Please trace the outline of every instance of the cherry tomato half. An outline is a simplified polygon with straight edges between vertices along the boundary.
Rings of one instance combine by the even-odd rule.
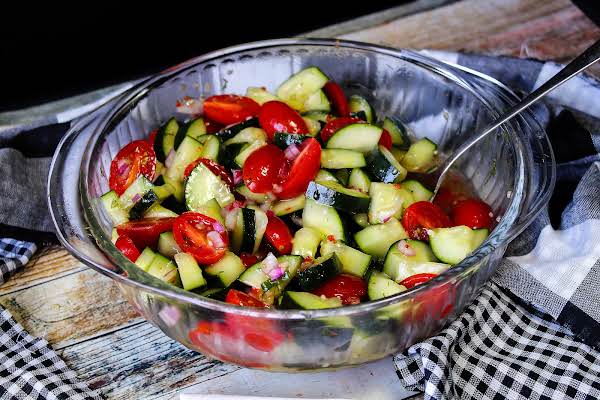
[[[318,141],[314,138],[308,138],[299,147],[300,153],[293,162],[290,168],[287,177],[280,186],[275,188],[274,193],[281,199],[290,199],[299,196],[305,192],[310,181],[312,181],[317,174],[320,168],[321,147]]]
[[[211,120],[224,125],[228,125],[241,122],[251,117],[257,116],[260,110],[260,105],[253,100],[247,97],[236,95],[216,95],[206,99],[203,106],[205,116]]]
[[[138,249],[143,249],[147,247],[155,248],[157,244],[160,233],[172,230],[173,224],[176,218],[153,218],[151,219],[144,219],[137,221],[129,221],[116,227],[119,236],[126,236],[130,238]]]
[[[337,115],[341,117],[349,117],[349,107],[347,99],[340,85],[332,81],[328,81],[323,88],[323,89],[328,99],[330,100]]]
[[[387,130],[383,128],[378,144],[381,145],[385,147],[389,150],[391,150],[392,146],[392,140],[391,136]]]
[[[115,245],[123,254],[126,258],[127,257],[130,261],[135,262],[141,253],[139,251],[130,237],[124,236],[119,236],[115,243]]]
[[[209,159],[205,158],[199,158],[187,166],[184,172],[184,179],[188,177],[192,171],[197,165],[201,163],[205,165],[214,175],[218,177],[226,184],[232,188],[234,187],[233,180],[225,168],[219,164]]]
[[[267,144],[251,153],[245,161],[242,172],[242,178],[249,190],[255,193],[265,193],[273,191],[274,185],[279,185],[283,179],[287,174],[288,163],[284,153],[280,148],[272,144]]]
[[[213,134],[218,132],[224,128],[224,125],[218,123],[207,118],[204,118],[204,121],[206,129],[207,134]]]
[[[404,286],[408,289],[410,289],[431,279],[437,276],[437,274],[429,273],[419,273],[406,278],[399,283]]]
[[[219,222],[212,218],[202,214],[194,212],[185,212],[175,219],[173,226],[173,236],[182,251],[189,253],[201,264],[211,264],[216,262],[221,259],[227,250],[228,242],[227,232]]]
[[[364,280],[355,276],[344,274],[339,274],[325,282],[322,286],[317,289],[312,291],[312,293],[321,296],[321,295],[329,298],[333,297],[337,297],[341,300],[343,304],[358,304],[367,295],[367,287]]]
[[[287,224],[270,212],[268,215],[268,222],[265,233],[265,236],[269,243],[277,250],[280,255],[290,254],[292,250],[292,241],[293,237]]]
[[[256,255],[244,252],[242,252],[239,256],[245,268],[246,267],[247,268],[259,262],[259,257]]]
[[[427,229],[436,228],[442,228],[451,226],[451,222],[448,216],[443,211],[443,210],[434,204],[426,201],[420,201],[410,205],[404,212],[402,223],[410,238],[416,240],[428,241],[429,239]]]
[[[321,139],[323,143],[326,143],[333,134],[342,128],[348,125],[356,123],[364,123],[364,121],[358,118],[352,117],[342,117],[340,118],[333,119],[327,122],[327,123],[323,128],[320,133]]]
[[[474,229],[478,229],[482,228],[491,229],[492,227],[494,214],[490,206],[481,200],[473,199],[466,199],[468,200],[463,200],[457,203],[452,210],[451,214],[452,220],[455,225],[464,225]]]
[[[156,166],[156,156],[151,143],[143,140],[136,140],[122,148],[111,162],[109,184],[110,188],[120,195],[131,185],[140,174],[152,181],[154,177]]]
[[[240,306],[247,307],[252,307],[267,308],[268,306],[267,304],[243,292],[234,289],[230,289],[227,294],[225,301],[228,303]]]
[[[450,190],[446,188],[441,188],[434,199],[433,203],[440,207],[446,214],[450,214],[455,205],[462,200],[466,199],[466,195],[462,193]]]
[[[305,122],[298,112],[293,109],[286,104],[280,101],[270,101],[263,104],[258,115],[259,123],[262,129],[267,133],[269,140],[273,140],[275,133],[279,132],[299,134],[306,134],[309,132]]]

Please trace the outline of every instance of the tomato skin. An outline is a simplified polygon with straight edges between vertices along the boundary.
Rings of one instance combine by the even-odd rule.
[[[338,116],[343,117],[348,117],[350,113],[347,99],[340,85],[333,81],[328,81],[323,88],[323,89],[327,97],[331,102]]]
[[[226,184],[232,188],[234,187],[233,180],[225,168],[219,164],[209,159],[205,158],[199,158],[187,166],[184,172],[184,179],[186,179],[197,165],[201,163],[205,165],[210,171],[218,177]]]
[[[308,134],[309,131],[305,122],[299,113],[281,101],[270,101],[263,104],[258,115],[259,123],[262,129],[267,133],[269,140],[273,140],[275,133],[280,132],[298,134]]]
[[[364,121],[358,118],[352,117],[339,117],[341,118],[336,118],[329,121],[327,123],[323,128],[320,133],[321,139],[323,143],[326,143],[333,134],[342,128],[348,125],[358,123],[364,123]]]
[[[154,142],[155,142],[155,138],[158,132],[158,129],[153,129],[155,130],[151,131],[149,135],[147,140],[146,140],[149,144],[153,146]]]
[[[218,221],[201,213],[191,212],[185,212],[176,218],[173,224],[173,235],[176,242],[183,251],[191,254],[199,264],[211,264],[220,260],[227,250],[228,240],[227,232]],[[223,247],[215,247],[207,236],[211,232],[218,232],[223,243]],[[220,229],[216,228],[220,225]]]
[[[284,153],[280,148],[272,144],[268,144],[251,153],[245,162],[242,171],[242,178],[248,189],[255,193],[265,193],[273,191],[274,185],[279,185],[282,178],[286,175],[288,163]]]
[[[115,245],[121,252],[126,257],[131,261],[135,262],[140,255],[139,251],[132,240],[126,236],[119,236],[115,243]]]
[[[242,252],[239,256],[245,268],[246,267],[247,268],[259,262],[259,257],[256,255],[248,253]]]
[[[391,136],[387,130],[383,128],[378,144],[383,146],[389,150],[393,149],[392,148],[392,140]]]
[[[268,308],[268,305],[261,301],[243,292],[234,289],[230,289],[227,294],[225,300],[227,303],[245,307],[251,307]]]
[[[270,212],[268,215],[268,222],[265,233],[265,237],[274,248],[282,255],[290,254],[292,250],[292,241],[293,237],[287,224]]]
[[[443,210],[434,204],[426,201],[420,201],[410,205],[404,212],[402,223],[410,238],[416,240],[428,241],[429,237],[426,229],[450,227],[452,225],[450,219],[443,211]]]
[[[322,286],[311,292],[314,294],[320,296],[324,296],[329,298],[334,297],[338,297],[344,305],[353,304],[359,304],[366,295],[367,293],[367,287],[365,281],[361,278],[352,275],[344,274],[339,274],[325,282]]]
[[[467,199],[458,202],[451,211],[451,218],[455,225],[465,225],[472,229],[478,229],[485,228],[489,230],[492,228],[493,220],[494,215],[490,206],[481,200],[473,199]]]
[[[205,116],[209,119],[223,125],[228,125],[241,122],[251,117],[257,116],[260,110],[260,105],[253,100],[247,97],[236,95],[216,95],[206,99],[203,106]]]
[[[404,286],[408,289],[410,289],[420,284],[424,283],[437,276],[437,274],[429,273],[419,273],[406,278],[399,283]]]
[[[152,145],[144,140],[137,140],[128,144],[121,149],[114,158],[111,163],[109,181],[109,187],[120,195],[129,187],[140,174],[153,181],[156,168],[156,156]]]
[[[224,128],[225,126],[209,119],[210,118],[204,118],[205,128],[206,126],[206,132],[209,134],[213,134],[218,132]]]
[[[281,185],[281,187],[276,187],[274,191],[278,198],[283,199],[290,199],[299,196],[305,192],[310,181],[312,181],[317,174],[320,168],[321,147],[318,141],[314,138],[308,138],[300,146],[300,153],[293,162],[290,168],[286,178]]]
[[[441,188],[438,192],[433,201],[433,203],[440,207],[446,214],[451,214],[452,210],[457,203],[467,198],[463,193],[452,191],[446,188]]]
[[[156,247],[160,233],[172,230],[173,224],[176,218],[155,218],[151,219],[144,219],[137,221],[129,221],[116,227],[119,236],[126,236],[130,238],[138,249],[147,247],[156,248]]]

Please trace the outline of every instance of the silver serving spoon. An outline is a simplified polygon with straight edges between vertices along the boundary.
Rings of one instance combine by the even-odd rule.
[[[450,170],[453,164],[473,146],[515,116],[519,114],[548,93],[593,64],[600,60],[600,41],[597,41],[546,82],[519,102],[509,108],[493,122],[488,125],[482,132],[460,146],[451,157],[447,158],[438,168],[439,173],[431,201],[437,194],[445,177]]]

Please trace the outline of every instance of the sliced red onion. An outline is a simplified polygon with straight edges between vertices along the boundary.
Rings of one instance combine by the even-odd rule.
[[[214,247],[218,248],[222,248],[226,246],[220,234],[216,231],[212,231],[207,234],[207,237]]]
[[[268,275],[269,276],[271,280],[276,280],[280,278],[280,277],[284,275],[284,270],[280,267],[278,266],[269,272]]]
[[[212,224],[213,230],[214,228],[216,232],[223,233],[225,232],[225,228],[224,227],[220,222],[216,221],[216,222]]]
[[[385,223],[388,222],[392,217],[393,216],[390,216],[386,217],[382,220],[384,224]]]
[[[175,156],[175,151],[172,149],[171,149],[165,160],[165,166],[168,168],[170,168],[174,160]]]
[[[202,114],[203,110],[203,105],[202,101],[186,96],[181,101],[176,103],[177,112],[184,114],[195,115]]]
[[[137,203],[140,199],[141,201],[142,196],[138,193],[136,194],[132,197],[132,201],[133,203]]]
[[[291,161],[293,161],[297,158],[300,153],[300,151],[297,145],[293,144],[292,144],[285,149],[284,154],[287,159]]]
[[[263,265],[262,265],[261,269],[267,274],[268,274],[273,270],[279,266],[277,259],[270,251],[262,262]]]
[[[416,255],[416,251],[412,248],[408,242],[404,240],[401,240],[397,245],[398,248],[401,253],[406,256],[411,257]]]
[[[239,169],[233,169],[232,171],[231,169],[233,180],[234,185],[236,185],[242,181],[242,171]]]
[[[166,325],[171,327],[176,325],[179,320],[181,316],[179,309],[172,305],[168,305],[163,308],[159,313],[159,315]]]

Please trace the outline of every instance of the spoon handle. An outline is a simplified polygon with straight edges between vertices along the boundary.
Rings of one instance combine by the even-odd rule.
[[[507,109],[492,123],[485,128],[481,133],[462,144],[444,164],[442,171],[438,178],[432,199],[436,196],[441,186],[444,177],[450,169],[453,163],[473,146],[503,124],[530,106],[551,91],[582,71],[586,69],[600,59],[600,41],[597,41],[547,81],[520,101]]]

